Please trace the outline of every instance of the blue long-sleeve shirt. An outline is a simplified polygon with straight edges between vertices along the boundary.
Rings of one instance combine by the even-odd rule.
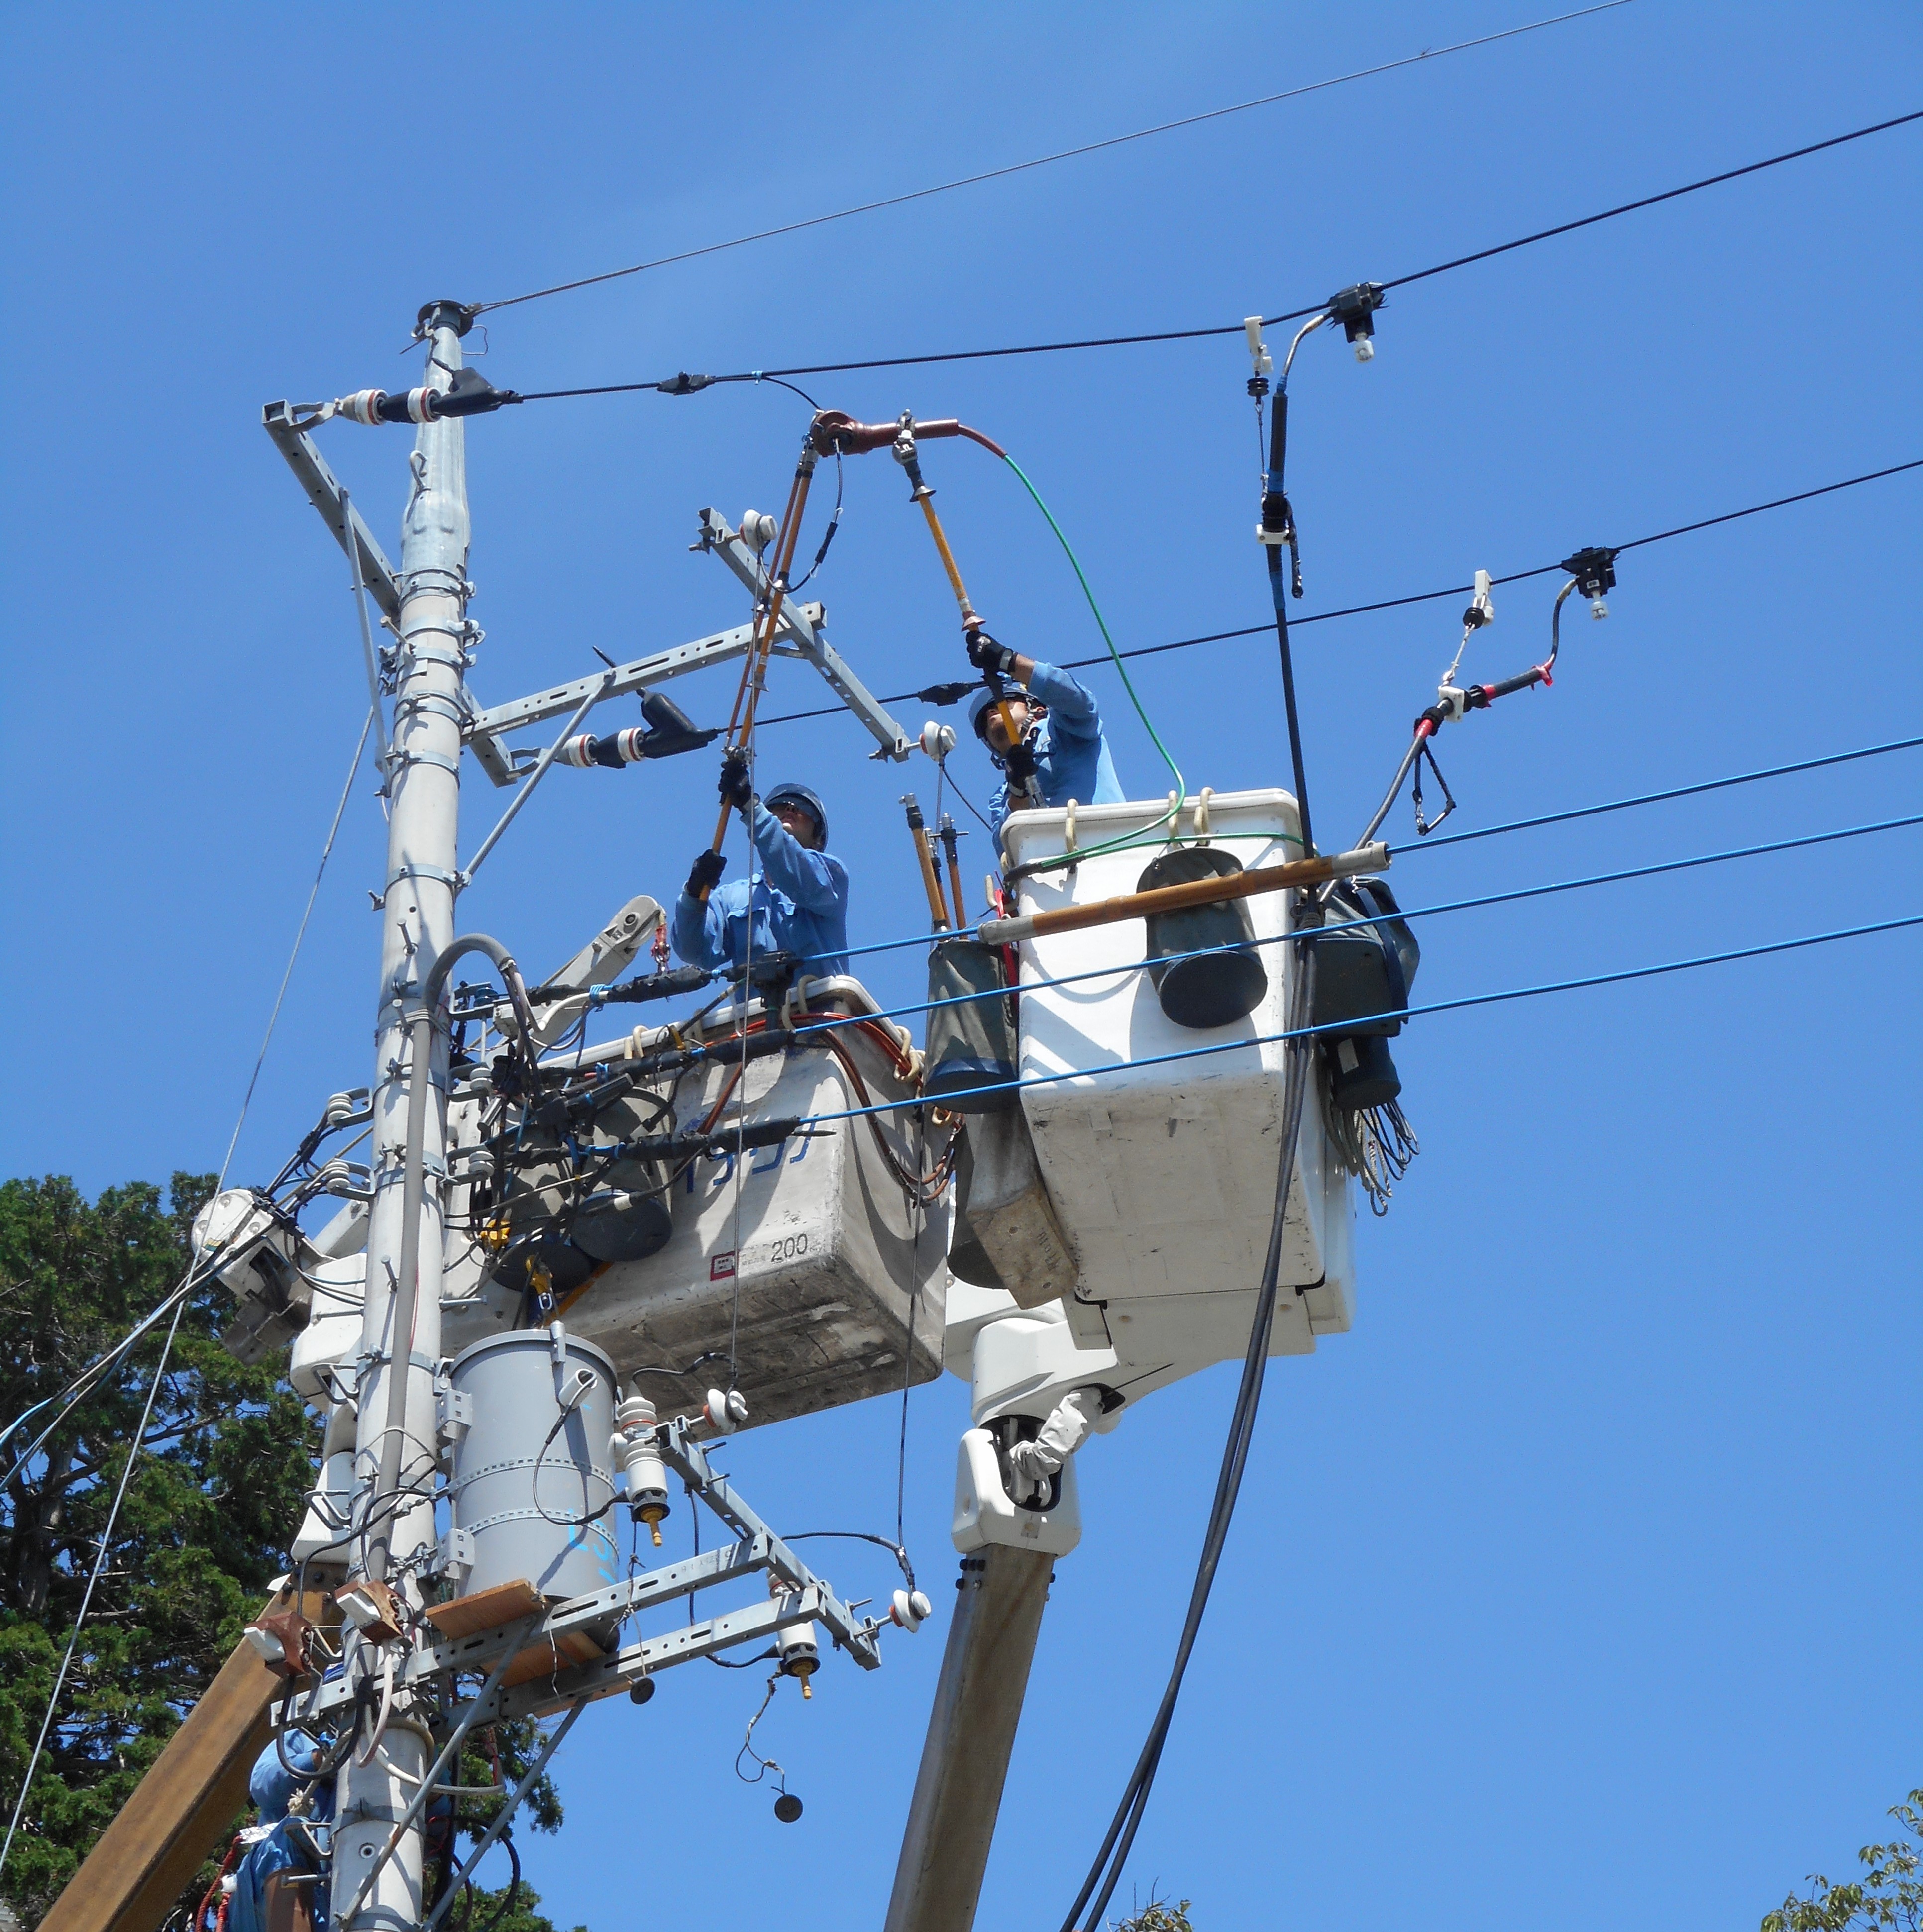
[[[1071,798],[1083,804],[1119,802],[1125,798],[1115,770],[1094,696],[1071,674],[1053,665],[1036,661],[1026,688],[1026,695],[1047,709],[1031,742],[1044,802],[1050,806],[1062,806]],[[997,836],[1011,808],[1005,776],[990,799],[989,818]]]
[[[751,836],[761,863],[752,877],[717,884],[704,906],[683,891],[674,906],[671,934],[675,953],[684,963],[711,969],[747,961],[750,931],[756,958],[784,949],[804,957],[807,976],[828,976],[848,971],[846,920],[849,884],[846,869],[835,856],[805,848],[756,799]]]

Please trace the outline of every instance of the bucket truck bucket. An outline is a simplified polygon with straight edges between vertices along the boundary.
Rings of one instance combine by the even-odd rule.
[[[1243,1352],[1270,1229],[1278,1152],[1287,988],[1294,950],[1284,944],[1291,896],[1273,891],[1239,901],[1249,922],[1230,936],[1249,943],[1227,955],[1244,974],[1258,961],[1263,984],[1252,1008],[1216,1026],[1177,1024],[1157,993],[1166,959],[1140,917],[1020,942],[1020,1061],[1022,1104],[1047,1196],[1076,1248],[1079,1280],[1062,1301],[1077,1346],[1117,1358],[1107,1381],[1128,1394]],[[1025,915],[1134,892],[1148,863],[1177,849],[1222,855],[1214,869],[1252,871],[1303,856],[1295,802],[1285,790],[1262,789],[1185,803],[1174,828],[1166,825],[1167,803],[1143,802],[1018,812],[1005,823],[1004,848],[1014,867],[1120,841],[1120,848],[1021,878],[1019,910]],[[1351,1274],[1348,1184],[1331,1159],[1318,1105],[1305,1111],[1288,1208],[1272,1354],[1310,1352],[1318,1336],[1350,1328]]]

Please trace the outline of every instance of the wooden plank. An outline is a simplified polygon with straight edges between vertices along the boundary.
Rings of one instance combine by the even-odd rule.
[[[584,1630],[574,1629],[542,1640],[517,1655],[509,1665],[501,1684],[504,1690],[544,1677],[554,1676],[575,1666],[596,1660],[605,1654],[596,1639]]]
[[[425,1615],[445,1639],[458,1639],[544,1612],[547,1600],[527,1580],[515,1580],[472,1594],[428,1607]]]
[[[242,1640],[41,1922],[41,1932],[155,1932],[176,1898],[247,1804],[249,1776],[256,1757],[271,1738],[270,1706],[284,1684]],[[317,1623],[338,1624],[338,1615],[321,1592],[310,1591],[297,1601],[302,1612]],[[284,1590],[263,1607],[266,1612],[296,1606],[294,1593]]]

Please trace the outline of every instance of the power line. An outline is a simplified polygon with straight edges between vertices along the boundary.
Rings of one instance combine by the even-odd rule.
[[[1244,324],[1234,324],[948,352],[939,352],[738,373],[725,376],[675,376],[660,380],[522,393],[522,401],[649,391],[684,394],[717,383],[841,373],[1243,335]],[[1923,119],[1923,110],[1918,110],[1623,203],[1386,280],[1378,285],[1384,292],[1408,285]],[[1263,319],[1266,328],[1322,314],[1327,305],[1320,303]]]
[[[1614,548],[1618,554],[1923,467],[1923,458],[1913,460],[1629,541]],[[1291,628],[1375,613],[1470,593],[1472,585],[1461,584],[1290,619]],[[1155,655],[1272,632],[1272,622],[1116,652],[1122,659]],[[758,721],[763,727],[840,714],[845,707],[837,705],[772,716]],[[1557,572],[1563,566],[1554,563],[1493,578],[1492,584],[1507,584]],[[1060,668],[1070,670],[1104,666],[1110,662],[1108,653],[1064,662]],[[909,691],[881,698],[882,704],[903,703],[922,695],[919,691]]]
[[[911,202],[1244,112],[1526,34],[1629,4],[1629,0],[1603,0],[1603,4],[1395,59],[1371,67],[1008,165],[629,266],[475,305],[475,315],[595,285]]]

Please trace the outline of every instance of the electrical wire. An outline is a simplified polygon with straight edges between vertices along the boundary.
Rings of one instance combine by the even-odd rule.
[[[1153,1783],[1230,1527],[1246,1462],[1265,1377],[1290,1194],[1312,1057],[1306,1039],[1298,1031],[1286,1053],[1277,1180],[1269,1238],[1239,1384],[1184,1624],[1169,1676],[1146,1738],[1099,1850],[1062,1925],[1062,1932],[1074,1932],[1084,1906],[1089,1907],[1089,1932],[1097,1932],[1131,1850]],[[1315,954],[1308,949],[1291,984],[1291,1018],[1300,1022],[1312,1010]]]
[[[651,391],[682,394],[715,383],[868,370],[1244,335],[1244,323],[947,352],[930,352],[745,372],[705,378],[690,386],[678,378],[600,386],[593,388],[524,392],[523,401],[580,395]],[[1923,119],[1923,110],[1917,110],[1658,192],[1390,279],[1377,285],[1384,291],[1399,288]],[[1262,320],[1269,327],[1318,314],[1327,305],[1319,302]]]
[[[1627,0],[1603,0],[1605,3],[1402,58],[1247,100],[951,180],[678,253],[473,306],[473,315],[600,284],[897,206],[1224,118],[1528,34],[1628,4]]]
[[[37,1739],[26,1766],[3,1846],[0,1845],[0,1873],[4,1873],[38,1765],[56,1716],[62,1694],[96,1588],[111,1550],[115,1527],[141,1448],[185,1307],[184,1300],[176,1306],[146,1394],[140,1421],[129,1444],[126,1460],[101,1535],[98,1551],[55,1681]]]
[[[1618,554],[1923,467],[1920,458],[1631,540],[1613,548]],[[1462,584],[1358,605],[1290,617],[1291,632],[1306,625],[1368,614],[1471,593],[1473,584]],[[1252,637],[1272,634],[1273,620],[1257,624],[1149,646],[1112,652],[1116,658],[1134,658]],[[842,714],[846,707],[835,705],[759,719],[759,728]],[[1492,586],[1519,582],[1559,572],[1563,566],[1557,562],[1490,578]],[[1059,668],[1068,670],[1108,664],[1110,654],[1063,662]],[[887,705],[921,698],[921,692],[912,690],[885,696],[878,701]]]
[[[1186,793],[1185,776],[1160,737],[1128,674],[1077,556],[1061,527],[1029,477],[1013,457],[1003,452],[1002,460],[1022,484],[1056,537],[1074,570],[1112,661],[1139,719],[1175,782],[1173,798],[1166,812],[1146,830],[1152,833],[1158,824],[1174,825]],[[1115,840],[1081,848],[1054,860],[1039,862],[1031,871],[1073,866],[1084,860],[1117,848],[1125,840]],[[1131,841],[1140,835],[1128,834]]]
[[[240,1113],[222,1164],[221,1176],[223,1182],[250,1106],[331,854],[334,846],[370,733],[378,715],[377,706],[371,706],[360,732],[346,781],[339,798],[246,1090]]]

